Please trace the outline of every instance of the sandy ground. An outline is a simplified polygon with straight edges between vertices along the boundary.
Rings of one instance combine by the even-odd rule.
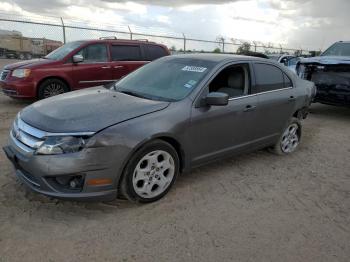
[[[3,152],[0,153],[0,261],[260,261],[318,261],[349,261],[350,247],[350,109],[325,106],[316,104],[312,106],[312,114],[304,122],[304,134],[303,141],[298,151],[287,157],[278,157],[264,150],[211,164],[181,176],[169,194],[159,202],[146,205],[135,205],[119,200],[108,203],[85,203],[67,202],[48,198],[29,191],[15,178],[13,169]],[[10,124],[16,113],[29,103],[10,99],[0,94],[0,144],[5,146]]]

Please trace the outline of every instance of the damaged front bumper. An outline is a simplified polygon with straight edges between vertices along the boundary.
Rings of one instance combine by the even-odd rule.
[[[315,63],[306,63],[300,65],[298,69],[298,75],[302,78],[314,82],[316,86],[317,90],[314,102],[318,102],[326,104],[342,106],[350,106],[350,65],[340,65],[336,64],[330,65],[326,65]]]
[[[107,201],[115,199],[117,195],[116,169],[109,164],[113,162],[107,148],[87,148],[83,151],[71,154],[53,155],[35,155],[33,151],[17,140],[10,133],[10,140],[9,145],[3,148],[6,155],[13,165],[17,176],[24,184],[34,191],[49,196],[57,198],[75,200],[90,200]],[[91,185],[88,181],[93,181],[102,178],[106,181],[110,181],[112,183]]]

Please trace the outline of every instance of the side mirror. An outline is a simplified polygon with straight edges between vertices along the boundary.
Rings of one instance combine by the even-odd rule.
[[[80,63],[84,61],[84,57],[81,55],[74,55],[73,58],[73,63]]]
[[[228,94],[219,92],[212,92],[207,95],[205,99],[206,104],[212,106],[224,106],[228,104],[229,97]]]

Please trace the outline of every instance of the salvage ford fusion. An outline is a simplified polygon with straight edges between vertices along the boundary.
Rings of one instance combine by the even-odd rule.
[[[269,147],[279,154],[288,154],[294,151],[299,144],[301,136],[301,119],[306,117],[308,108],[315,92],[314,84],[298,78],[282,66],[270,60],[251,57],[223,55],[183,55],[162,58],[139,69],[118,82],[110,89],[99,87],[68,93],[34,103],[21,111],[13,123],[8,146],[4,147],[4,151],[15,167],[17,176],[30,188],[40,193],[58,198],[111,200],[119,196],[138,202],[151,202],[159,199],[169,191],[179,173],[214,160],[235,154]]]

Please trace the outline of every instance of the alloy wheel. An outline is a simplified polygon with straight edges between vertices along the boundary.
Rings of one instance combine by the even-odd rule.
[[[46,98],[57,95],[61,94],[65,92],[64,87],[58,83],[52,83],[45,87],[43,94],[44,98]]]
[[[161,194],[169,187],[171,183],[174,178],[175,172],[175,163],[173,158],[168,152],[161,150],[157,150],[149,153],[142,157],[138,163],[133,173],[133,177],[132,181],[135,192],[140,196],[144,198],[152,198],[157,196]]]
[[[294,151],[297,147],[299,144],[300,138],[298,130],[299,128],[298,124],[294,123],[290,125],[289,125],[283,134],[281,142],[281,148],[284,153],[290,153]]]

